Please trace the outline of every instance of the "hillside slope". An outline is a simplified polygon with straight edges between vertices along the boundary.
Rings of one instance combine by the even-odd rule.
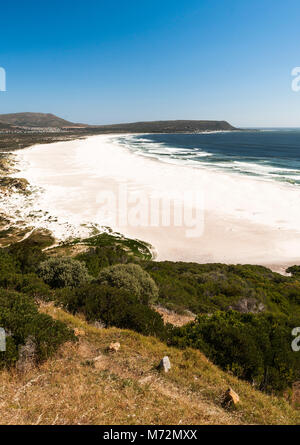
[[[82,124],[75,124],[49,113],[39,113],[26,112],[22,113],[0,114],[0,123],[7,124],[15,126],[38,127],[55,127],[60,128],[67,127],[82,126]]]
[[[82,131],[86,134],[119,133],[125,132],[140,133],[195,133],[205,131],[226,131],[237,130],[226,121],[192,120],[177,120],[153,121],[126,123],[107,125],[91,125],[75,123],[70,122],[63,119],[52,114],[24,112],[25,113],[0,114],[0,128],[11,128],[6,126],[18,127],[61,128],[69,129],[76,128]]]
[[[0,131],[3,130],[10,130],[14,128],[9,124],[4,123],[0,122]]]
[[[92,127],[103,132],[109,133],[122,132],[145,133],[189,133],[205,131],[224,131],[237,130],[226,121],[191,120],[167,120],[163,121],[153,121],[129,123],[108,125],[94,126]]]
[[[1,384],[0,400],[1,412],[1,423],[8,424],[183,424],[300,424],[300,412],[292,409],[283,399],[269,396],[253,389],[249,384],[221,371],[204,357],[200,352],[191,349],[183,350],[168,347],[153,337],[145,337],[131,331],[116,329],[98,329],[87,324],[82,320],[48,304],[44,304],[40,309],[78,329],[79,339],[77,344],[67,344],[52,358],[36,369],[22,376],[6,371],[0,372]],[[222,408],[222,396],[229,385],[239,394],[241,401],[236,409],[226,410]],[[169,355],[172,367],[168,374],[161,374],[155,369],[163,355]],[[121,347],[118,353],[106,353],[106,347],[113,341],[120,341]]]

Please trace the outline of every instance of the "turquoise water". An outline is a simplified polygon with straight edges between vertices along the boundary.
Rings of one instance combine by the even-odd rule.
[[[140,155],[157,158],[161,161],[195,167],[206,167],[234,173],[259,177],[272,180],[287,182],[300,185],[300,129],[267,129],[263,130],[248,130],[240,132],[226,132],[199,134],[155,134],[122,136],[118,139],[120,143]]]

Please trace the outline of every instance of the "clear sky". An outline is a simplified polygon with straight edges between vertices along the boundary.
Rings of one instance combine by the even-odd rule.
[[[72,121],[98,124],[147,120],[170,119],[222,119],[238,126],[300,126],[300,94],[291,90],[291,70],[300,64],[300,0],[117,0],[113,1],[91,0],[53,0],[49,2],[28,0],[15,0],[11,2],[0,2],[0,67],[5,68],[7,75],[7,92],[0,92],[0,113],[28,111],[50,112]]]

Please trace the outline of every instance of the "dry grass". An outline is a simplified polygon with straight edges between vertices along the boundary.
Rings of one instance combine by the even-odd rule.
[[[175,326],[182,326],[190,322],[195,320],[196,316],[196,315],[191,313],[179,314],[174,311],[165,308],[161,306],[153,306],[153,309],[157,311],[162,317],[164,321],[165,324],[169,323]]]
[[[183,351],[168,347],[154,338],[142,336],[130,331],[115,329],[98,329],[87,325],[84,321],[50,305],[43,305],[42,310],[78,329],[80,336],[77,344],[65,344],[57,354],[37,369],[22,376],[6,371],[1,373],[0,386],[0,408],[2,424],[205,424],[300,424],[300,412],[292,409],[284,399],[268,396],[256,391],[249,385],[221,371],[204,357],[200,352],[190,349]],[[234,410],[224,410],[221,406],[222,396],[229,385],[240,395],[241,404]],[[173,366],[169,374],[161,374],[155,369],[163,355],[168,355]],[[116,354],[105,352],[111,341],[120,341],[121,350]]]
[[[48,256],[61,257],[59,256],[68,257],[74,257],[82,253],[83,253],[87,252],[90,248],[90,246],[79,244],[78,244],[71,246],[67,246],[67,245],[51,247],[45,250]]]

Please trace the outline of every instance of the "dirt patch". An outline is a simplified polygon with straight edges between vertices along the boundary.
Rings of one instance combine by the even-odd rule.
[[[165,324],[169,323],[175,326],[179,327],[184,325],[190,322],[195,320],[196,316],[196,315],[190,312],[186,312],[185,314],[179,314],[173,311],[167,309],[161,306],[154,306],[153,309],[157,311],[162,317],[164,321]]]

